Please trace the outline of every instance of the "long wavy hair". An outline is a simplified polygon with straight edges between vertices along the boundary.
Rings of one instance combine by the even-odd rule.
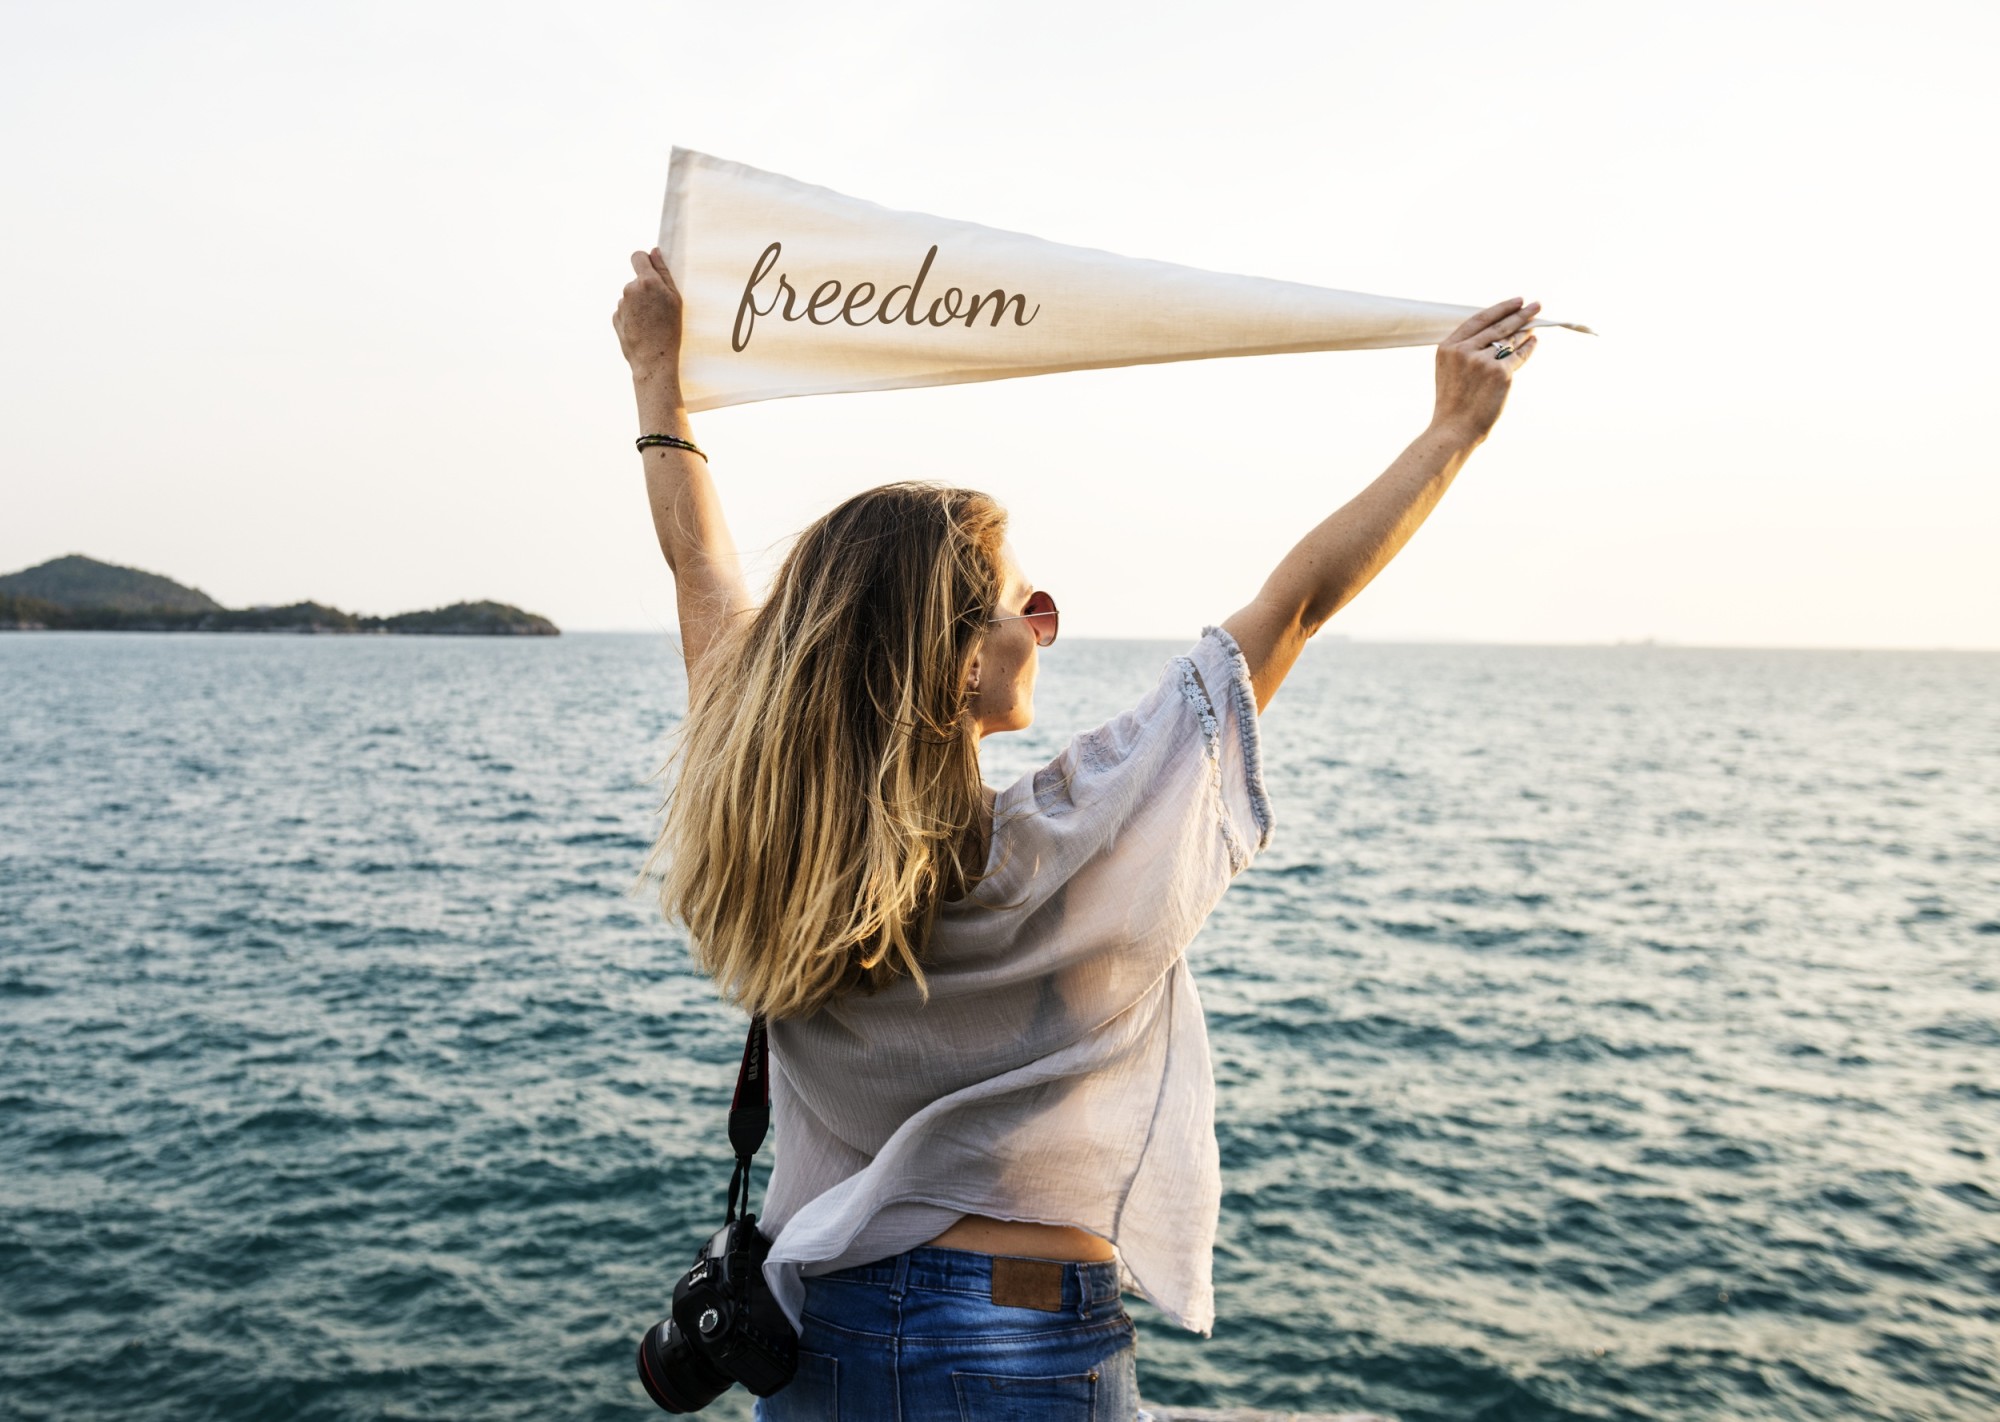
[[[983,790],[966,676],[999,596],[1006,513],[983,493],[926,483],[897,483],[855,495],[807,528],[785,558],[767,602],[711,648],[683,727],[662,829],[652,860],[665,912],[687,926],[696,963],[731,1001],[773,1019],[809,1014],[843,993],[909,976],[924,990],[922,952],[940,903],[966,894],[978,878]]]

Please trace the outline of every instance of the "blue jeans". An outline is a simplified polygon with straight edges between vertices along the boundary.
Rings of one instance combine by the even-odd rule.
[[[808,1279],[797,1377],[788,1387],[755,1406],[758,1422],[1133,1422],[1138,1414],[1134,1328],[1121,1304],[1114,1263],[1029,1266],[1036,1283],[1034,1306],[1023,1305],[1016,1280],[1005,1275],[996,1304],[992,1255],[920,1247],[889,1259]]]

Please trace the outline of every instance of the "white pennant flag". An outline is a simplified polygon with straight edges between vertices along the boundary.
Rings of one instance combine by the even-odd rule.
[[[1435,344],[1478,308],[1361,294],[1120,256],[960,221],[891,209],[733,162],[676,147],[672,157],[659,246],[684,297],[683,395],[691,412],[791,396],[953,384],[1077,370],[1231,356]]]

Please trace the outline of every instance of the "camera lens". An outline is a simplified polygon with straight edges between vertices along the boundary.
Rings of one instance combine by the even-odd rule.
[[[693,1348],[671,1317],[652,1327],[642,1339],[638,1351],[638,1367],[641,1381],[653,1402],[670,1413],[692,1413],[705,1407],[733,1384],[733,1380]]]

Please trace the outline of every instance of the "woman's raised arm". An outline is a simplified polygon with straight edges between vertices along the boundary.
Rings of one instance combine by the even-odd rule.
[[[1540,308],[1516,298],[1471,316],[1437,348],[1437,402],[1430,425],[1379,478],[1311,531],[1286,555],[1252,602],[1223,623],[1243,651],[1255,685],[1259,712],[1265,709],[1311,636],[1395,557],[1440,500],[1469,455],[1487,436],[1503,409],[1512,378],[1535,349],[1535,334],[1514,339]]]
[[[732,619],[751,607],[734,544],[704,457],[677,448],[656,446],[642,450],[652,517],[660,546],[674,577],[683,651],[691,688],[702,660]],[[660,251],[632,253],[635,278],[625,287],[612,320],[633,376],[641,434],[671,435],[692,442],[680,385],[681,299]]]

